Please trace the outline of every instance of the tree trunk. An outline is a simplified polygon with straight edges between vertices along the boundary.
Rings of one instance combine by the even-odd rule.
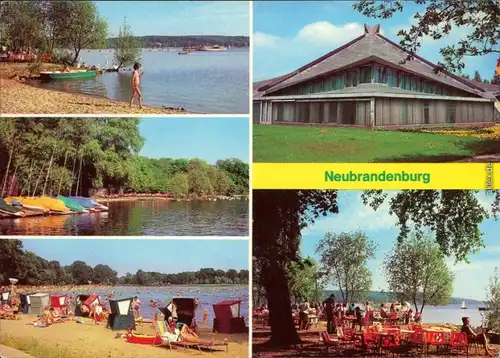
[[[276,262],[272,262],[270,266],[264,266],[262,271],[263,285],[266,291],[270,315],[271,337],[270,341],[272,345],[283,346],[287,346],[302,343],[297,333],[292,314],[290,296],[287,281],[283,267]]]
[[[74,66],[77,61],[78,57],[79,57],[80,49],[75,49],[75,54],[72,62],[71,65]]]
[[[75,173],[76,163],[76,157],[74,157],[73,165],[72,170],[71,183],[69,191],[69,195],[70,197],[72,192],[73,186]]]
[[[78,191],[80,183],[81,172],[82,166],[82,160],[84,159],[80,158],[79,173],[78,171],[77,185],[75,191],[75,196],[78,196]]]
[[[33,196],[37,195],[36,194],[36,192],[38,185],[39,182],[43,173],[43,169],[45,165],[45,164],[44,162],[40,171],[40,173],[37,179],[33,193]]]
[[[62,183],[62,173],[61,175],[58,187],[57,195],[61,194],[60,193],[60,191]],[[63,167],[64,168],[65,168],[67,160],[68,153],[66,150],[65,157]]]
[[[4,183],[3,181],[2,191],[0,197],[3,197],[5,189],[7,182],[8,174],[10,167],[12,159],[14,148],[15,144],[13,143],[9,154],[9,158],[6,170],[4,177]]]
[[[51,155],[47,172],[45,180],[44,185],[42,192],[42,197],[43,195],[44,197],[47,184],[48,179],[50,174],[51,167],[53,159],[55,148],[53,148]]]
[[[30,182],[32,174],[32,172],[35,160],[33,159],[31,164],[27,180],[25,184],[21,190],[20,196],[22,196],[25,190],[26,186],[28,187],[28,197],[30,193]]]

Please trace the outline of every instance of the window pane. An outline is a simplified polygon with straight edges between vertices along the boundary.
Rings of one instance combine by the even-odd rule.
[[[362,67],[360,73],[360,83],[371,83],[371,67]]]

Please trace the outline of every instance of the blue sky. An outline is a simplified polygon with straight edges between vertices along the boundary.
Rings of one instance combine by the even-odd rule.
[[[249,36],[249,3],[242,1],[203,2],[199,1],[95,1],[101,16],[108,20],[109,36],[116,36],[125,16],[134,35],[138,36],[151,35],[168,35],[172,36],[183,35],[236,35]]]
[[[132,240],[124,239],[119,240],[101,239],[96,240],[82,239],[49,239],[23,240],[24,248],[47,260],[57,260],[63,265],[69,265],[76,260],[81,260],[93,267],[98,264],[107,264],[121,276],[128,272],[134,273],[139,269],[164,273],[176,273],[184,271],[197,271],[202,268],[227,269],[248,269],[249,265],[248,240],[165,240],[137,238]]]
[[[373,275],[373,283],[372,290],[388,290],[381,266],[386,254],[393,248],[399,231],[396,225],[396,217],[389,215],[388,200],[376,211],[362,203],[361,198],[362,191],[339,191],[339,214],[321,218],[312,226],[303,230],[300,249],[303,256],[313,256],[318,262],[319,256],[315,252],[318,243],[328,230],[337,233],[354,231],[359,229],[378,245],[375,259],[369,261],[368,266]],[[470,264],[464,263],[454,264],[454,259],[449,259],[448,264],[456,276],[453,291],[453,296],[480,300],[484,299],[487,285],[495,267],[500,266],[500,222],[493,219],[487,219],[480,226],[480,230],[484,233],[483,238],[486,247],[477,254],[469,255]],[[492,196],[488,196],[483,192],[479,192],[477,196],[481,204],[491,213]]]
[[[142,118],[139,128],[141,134],[145,139],[145,143],[139,154],[152,158],[168,157],[173,158],[198,158],[206,160],[209,164],[214,164],[219,159],[236,158],[249,162],[249,118],[216,118],[212,117],[198,118],[188,117],[170,118]]]
[[[421,11],[426,8],[406,1],[404,11],[396,14],[390,19],[386,20],[367,18],[352,8],[353,2],[348,1],[322,2],[305,1],[301,2],[292,2],[276,1],[274,2],[253,2],[254,81],[258,81],[281,75],[297,69],[313,60],[363,34],[363,27],[365,23],[371,26],[381,23],[381,34],[397,43],[401,40],[396,35],[400,29],[409,28],[414,20],[413,16],[417,11]],[[437,41],[427,38],[422,39],[422,48],[419,55],[432,62],[436,63],[441,60],[439,49],[444,46],[455,43],[470,30],[463,28],[454,28],[449,37]],[[487,56],[466,58],[464,72],[472,76],[477,69],[483,78],[491,79],[495,70],[498,54],[491,54]]]

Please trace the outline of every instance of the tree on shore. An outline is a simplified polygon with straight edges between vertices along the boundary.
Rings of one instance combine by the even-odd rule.
[[[427,238],[422,238],[412,237],[397,245],[388,255],[384,263],[384,269],[386,277],[388,281],[390,291],[397,296],[399,300],[412,302],[416,311],[422,312],[426,305],[444,305],[448,303],[452,296],[454,275],[448,267],[445,258],[439,246],[433,239]]]
[[[123,66],[130,65],[140,60],[141,51],[141,44],[140,40],[135,37],[132,32],[130,25],[127,24],[126,19],[124,19],[123,25],[120,27],[118,36],[112,45],[115,52],[114,55],[114,62],[118,70]]]
[[[401,39],[400,45],[410,53],[405,60],[411,60],[421,47],[423,37],[428,36],[435,40],[443,39],[451,33],[454,28],[468,28],[467,34],[462,36],[455,44],[441,48],[440,52],[445,62],[438,64],[444,68],[457,73],[465,67],[463,60],[465,56],[480,56],[492,53],[500,53],[498,46],[500,38],[500,8],[497,1],[493,0],[466,1],[458,0],[435,1],[431,0],[416,0],[417,5],[426,5],[424,14],[418,12],[412,17],[417,21],[408,29],[401,29],[398,33]],[[360,0],[352,6],[357,11],[368,17],[388,19],[398,12],[402,12],[406,3],[401,0],[380,1],[376,0]]]
[[[42,29],[38,19],[37,3],[32,1],[3,1],[0,6],[0,26],[2,29],[2,36],[0,45],[5,46],[14,51],[18,51],[29,48],[33,49],[40,46],[43,40],[42,33]]]
[[[296,344],[300,342],[292,317],[289,286],[286,277],[285,265],[290,261],[297,261],[302,229],[313,224],[318,217],[338,213],[337,198],[337,190],[253,190],[253,254],[259,269],[260,286],[264,287],[270,313],[271,338],[269,344],[284,346]],[[399,229],[398,242],[404,242],[411,233],[409,222],[413,223],[413,232],[421,235],[424,228],[430,229],[435,235],[435,239],[444,255],[455,256],[457,261],[466,261],[469,253],[476,252],[484,246],[479,225],[488,215],[473,195],[474,191],[450,190],[403,190],[390,200],[390,214],[398,217],[397,225]],[[380,190],[366,190],[363,195],[364,205],[370,205],[375,211],[387,198],[387,194]],[[497,191],[492,206],[493,211],[500,211],[500,196]]]
[[[82,49],[95,48],[101,48],[106,45],[107,33],[108,30],[107,23],[99,14],[96,5],[90,1],[63,1],[57,2],[59,16],[61,16],[63,23],[58,26],[55,34],[63,46],[68,46],[72,51],[72,58],[69,65],[74,65],[78,62],[79,55]]]
[[[500,332],[500,279],[498,266],[494,272],[493,276],[490,278],[490,282],[487,291],[487,295],[485,303],[489,309],[486,314],[487,325],[490,330],[496,332]]]
[[[289,262],[286,268],[286,273],[290,288],[291,296],[296,302],[301,302],[321,299],[324,286],[318,282],[317,265],[314,259],[310,257],[306,257],[305,259],[301,259],[297,262],[293,261]]]
[[[360,231],[355,232],[335,234],[331,232],[326,232],[324,236],[320,241],[317,246],[316,252],[320,254],[321,271],[325,281],[334,284],[340,291],[344,302],[355,302],[366,299],[371,288],[372,282],[371,273],[367,266],[367,261],[375,257],[376,244]]]

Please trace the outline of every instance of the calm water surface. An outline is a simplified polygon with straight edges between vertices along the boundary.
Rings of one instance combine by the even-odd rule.
[[[58,215],[42,217],[33,217],[10,219],[0,219],[0,235],[79,235],[152,236],[248,236],[249,218],[248,220],[249,204],[248,200],[233,200],[179,202],[173,201],[156,200],[152,201],[133,201],[109,202],[109,212],[68,215]]]
[[[181,107],[190,112],[209,113],[245,114],[249,113],[249,51],[245,49],[237,49],[219,52],[194,52],[189,55],[178,55],[177,50],[165,51],[154,51],[143,49],[141,62],[143,74],[140,85],[144,104],[159,107]],[[131,71],[105,73],[89,80],[59,80],[42,83],[41,86],[55,89],[101,96],[116,100],[129,101],[131,93]],[[113,50],[91,51],[84,50],[80,54],[81,61],[88,65],[98,65],[102,68],[111,68],[113,64]]]
[[[212,305],[225,300],[237,299],[241,299],[240,313],[248,324],[248,313],[249,301],[248,286],[178,286],[156,287],[141,287],[119,286],[114,288],[116,298],[122,298],[138,296],[141,301],[141,315],[142,317],[151,319],[158,310],[150,305],[150,300],[156,300],[159,302],[158,307],[165,307],[170,302],[172,298],[177,296],[199,298],[199,305],[195,312],[198,323],[202,323],[202,314],[205,307],[209,312],[208,323],[211,328],[214,316]],[[110,294],[110,290],[94,291],[88,293],[98,293],[101,297],[101,301],[107,304],[106,295]],[[85,292],[80,291],[76,292],[68,291],[62,291],[56,293],[76,294]]]

